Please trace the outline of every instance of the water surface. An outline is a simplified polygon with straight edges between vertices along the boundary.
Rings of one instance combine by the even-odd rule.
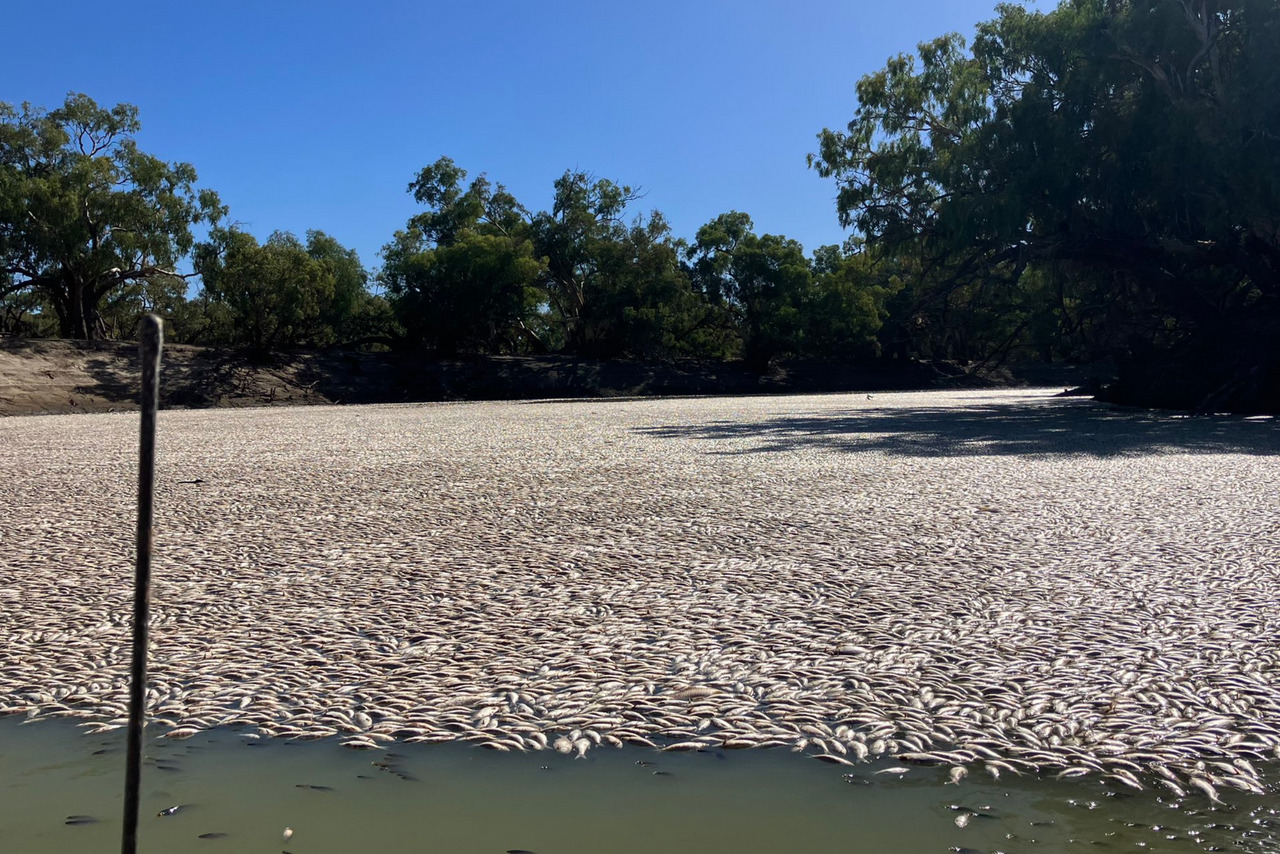
[[[903,776],[875,772],[902,766],[889,761],[845,769],[779,750],[687,753],[600,749],[579,760],[551,752],[502,754],[467,745],[390,745],[386,751],[353,751],[331,741],[293,742],[220,730],[184,741],[149,741],[143,775],[140,852],[450,852],[456,854],[635,852],[943,852],[1164,851],[1280,852],[1280,796],[1227,795],[1228,806],[1214,807],[1198,796],[1179,803],[1152,793],[1113,789],[1089,780],[978,779],[947,786],[943,770],[913,766]],[[112,851],[118,849],[124,759],[122,734],[88,736],[67,720],[22,724],[19,715],[0,719],[0,852]]]

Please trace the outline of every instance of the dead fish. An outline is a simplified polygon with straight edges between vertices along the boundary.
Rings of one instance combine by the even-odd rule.
[[[175,805],[161,810],[157,815],[157,817],[164,817],[173,815],[184,809],[186,805]]]
[[[831,754],[824,754],[817,754],[814,758],[829,764],[835,764],[847,766],[852,766],[856,764],[840,756]]]
[[[963,813],[955,817],[954,822],[957,827],[962,828],[966,827],[970,822],[972,816],[968,813]]]
[[[698,742],[688,741],[672,743],[660,749],[665,752],[683,752],[698,751],[704,746]]]
[[[874,772],[876,774],[883,774],[904,775],[911,769],[899,767],[894,767],[892,768],[887,768]]]
[[[1196,788],[1206,795],[1213,803],[1221,805],[1223,802],[1218,795],[1214,786],[1207,780],[1201,777],[1193,777],[1188,780],[1190,785]]]

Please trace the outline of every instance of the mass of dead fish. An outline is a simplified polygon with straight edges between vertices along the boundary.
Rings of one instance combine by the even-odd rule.
[[[1206,445],[1159,444],[1164,416],[1099,418],[1096,404],[1027,391],[801,397],[161,412],[148,709],[152,726],[178,740],[215,727],[238,727],[251,737],[340,740],[354,749],[384,749],[396,742],[466,741],[498,751],[551,750],[580,757],[601,746],[641,745],[662,750],[790,748],[842,766],[883,758],[943,766],[956,785],[970,773],[1088,777],[1218,800],[1225,789],[1262,793],[1280,745],[1280,457],[1209,446],[1256,424],[1209,418],[1178,429]],[[17,417],[0,423],[0,714],[80,717],[89,733],[123,727],[127,714],[137,415]],[[960,415],[966,435],[941,444],[936,421]],[[1055,453],[1051,432],[1090,431]],[[1029,418],[982,425],[992,407]]]

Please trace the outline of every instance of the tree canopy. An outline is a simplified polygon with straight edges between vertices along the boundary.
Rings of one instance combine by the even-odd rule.
[[[84,94],[71,94],[62,107],[48,112],[25,103],[19,108],[0,102],[0,278],[0,297],[22,296],[48,306],[56,315],[58,331],[63,337],[100,338],[109,332],[103,318],[104,302],[121,297],[128,288],[178,278],[176,264],[193,246],[192,224],[216,220],[224,211],[215,192],[195,189],[196,172],[189,163],[169,163],[140,151],[133,138],[140,128],[136,108],[122,103],[106,110]]]
[[[872,243],[901,258],[919,258],[920,304],[940,305],[956,299],[1012,319],[1008,331],[1020,335],[1049,313],[1063,334],[1071,331],[1118,359],[1127,396],[1158,404],[1238,407],[1275,391],[1280,372],[1275,343],[1280,326],[1280,9],[1270,0],[1068,0],[1050,13],[1000,5],[997,18],[980,26],[971,48],[956,34],[929,41],[858,82],[858,107],[845,132],[823,131],[812,165],[839,184],[838,216]]]
[[[502,185],[440,156],[407,184],[420,209],[383,246],[381,270],[371,271],[335,238],[318,230],[259,238],[224,222],[228,213],[212,191],[197,189],[195,169],[139,152],[137,110],[124,104],[107,109],[75,93],[57,110],[0,104],[0,334],[126,337],[142,311],[161,311],[178,341],[255,347],[389,346],[444,355],[557,353],[594,358],[745,360],[760,371],[787,358],[884,360],[945,359],[974,365],[1010,359],[1115,363],[1120,377],[1110,394],[1127,402],[1204,410],[1280,411],[1280,7],[1272,0],[1064,0],[1047,12],[1007,3],[968,40],[951,33],[926,42],[857,82],[857,107],[846,129],[822,131],[809,165],[837,184],[836,216],[852,233],[844,245],[807,250],[786,235],[757,233],[751,215],[729,210],[682,238],[633,185],[574,169],[554,178],[549,209],[531,210]],[[199,275],[200,290],[189,299],[187,278]],[[178,272],[185,257],[196,272]]]
[[[262,245],[251,235],[234,228],[217,228],[194,251],[195,266],[202,279],[198,317],[184,316],[186,334],[208,343],[239,345],[261,350],[338,345],[378,331],[376,320],[380,312],[366,288],[367,274],[354,251],[344,248],[332,237],[318,230],[308,231],[306,244],[288,232],[276,232]]]
[[[539,298],[535,286],[543,267],[535,255],[529,232],[528,213],[501,185],[493,186],[483,174],[463,188],[466,172],[445,156],[423,169],[408,187],[417,201],[427,206],[427,210],[413,217],[383,250],[384,264],[380,279],[388,294],[409,343],[448,355],[466,351],[505,353],[538,348],[541,340],[531,325]]]

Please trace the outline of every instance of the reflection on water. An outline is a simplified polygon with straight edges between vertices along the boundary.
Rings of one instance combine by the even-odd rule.
[[[556,753],[502,754],[463,745],[391,745],[387,751],[351,751],[328,741],[302,743],[248,738],[233,732],[216,732],[186,741],[149,743],[143,777],[140,852],[408,852],[578,854],[606,852],[823,852],[1280,851],[1280,796],[1229,795],[1230,806],[1213,808],[1203,797],[1177,803],[1146,792],[1116,791],[1093,781],[981,780],[948,786],[942,769],[914,767],[904,774],[880,773],[894,762],[849,768],[830,766],[778,750],[683,754],[601,748],[577,760]],[[124,736],[86,736],[70,722],[48,721],[27,725],[12,717],[0,719],[0,852],[114,851],[119,845]]]

